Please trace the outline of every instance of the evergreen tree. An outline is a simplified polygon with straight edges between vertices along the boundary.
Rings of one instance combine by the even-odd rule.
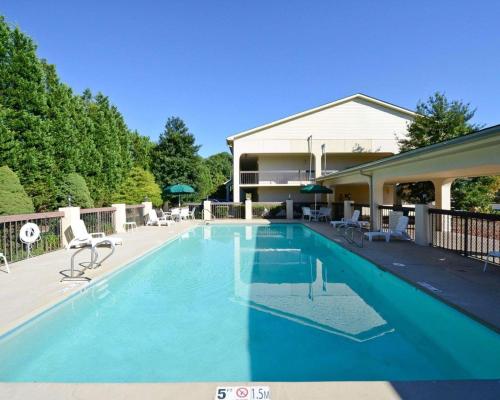
[[[154,161],[152,169],[157,181],[163,189],[167,186],[180,183],[193,186],[197,192],[195,196],[186,196],[186,198],[201,198],[199,190],[206,192],[205,173],[199,178],[199,173],[202,163],[198,154],[199,146],[195,144],[195,137],[190,132],[184,121],[177,117],[172,117],[167,120],[164,132],[160,135],[158,143],[153,151],[153,157]]]
[[[417,103],[417,114],[413,123],[409,124],[407,137],[399,139],[400,150],[403,152],[426,146],[468,134],[482,127],[470,122],[474,115],[475,111],[469,104],[461,101],[449,101],[443,93],[438,92],[430,96],[426,103],[421,102]],[[497,190],[497,179],[490,177],[479,177],[471,179],[456,179],[452,186],[452,202],[455,208],[464,209],[483,209],[488,208]],[[427,203],[434,200],[434,188],[432,182],[419,182],[415,183],[403,183],[397,186],[398,195],[405,200],[412,203]]]
[[[82,208],[93,208],[93,202],[85,180],[82,176],[76,173],[70,173],[62,178],[59,190],[59,194],[58,198],[60,207],[65,207],[69,205],[68,195],[71,197],[71,206],[78,206]]]
[[[34,209],[32,201],[26,193],[17,176],[8,166],[2,166],[0,169],[0,215],[6,215],[30,213],[34,212]]]
[[[162,204],[161,189],[155,181],[153,174],[140,167],[136,166],[131,169],[129,176],[123,181],[123,182],[113,197],[113,202],[117,203],[134,204],[142,203],[146,197],[156,206],[161,206]]]

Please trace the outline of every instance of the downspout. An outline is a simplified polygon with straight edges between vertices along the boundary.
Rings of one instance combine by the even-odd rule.
[[[360,174],[364,176],[366,176],[370,178],[370,183],[369,185],[370,189],[369,193],[370,211],[370,230],[373,231],[374,229],[374,219],[376,214],[375,206],[373,202],[373,195],[374,191],[373,186],[373,174],[364,173],[363,170],[360,170]]]

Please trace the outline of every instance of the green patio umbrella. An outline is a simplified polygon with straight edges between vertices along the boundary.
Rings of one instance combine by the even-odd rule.
[[[319,194],[323,194],[325,193],[330,194],[334,192],[330,189],[321,185],[315,184],[310,184],[305,186],[301,187],[300,192],[303,193],[307,193],[314,194],[315,207],[314,208],[316,212],[316,194],[321,193]]]
[[[179,197],[179,207],[180,205],[180,198],[182,194],[187,194],[194,193],[195,191],[191,186],[183,184],[175,184],[177,185],[173,185],[167,186],[164,190],[165,194],[178,195]]]

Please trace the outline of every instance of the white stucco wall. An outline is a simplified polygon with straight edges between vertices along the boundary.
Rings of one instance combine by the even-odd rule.
[[[312,114],[308,115],[238,138],[234,142],[234,149],[236,153],[273,153],[308,152],[307,137],[313,135],[313,150],[320,151],[321,144],[325,143],[327,152],[351,152],[358,147],[367,152],[385,152],[394,153],[398,151],[397,141],[395,135],[401,136],[406,133],[407,125],[412,119],[409,115],[386,108],[361,99],[355,99]]]

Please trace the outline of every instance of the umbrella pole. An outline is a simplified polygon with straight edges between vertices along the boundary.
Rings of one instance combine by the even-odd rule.
[[[181,196],[179,193],[178,200],[178,204],[179,208],[181,205],[181,199],[180,201]]]

